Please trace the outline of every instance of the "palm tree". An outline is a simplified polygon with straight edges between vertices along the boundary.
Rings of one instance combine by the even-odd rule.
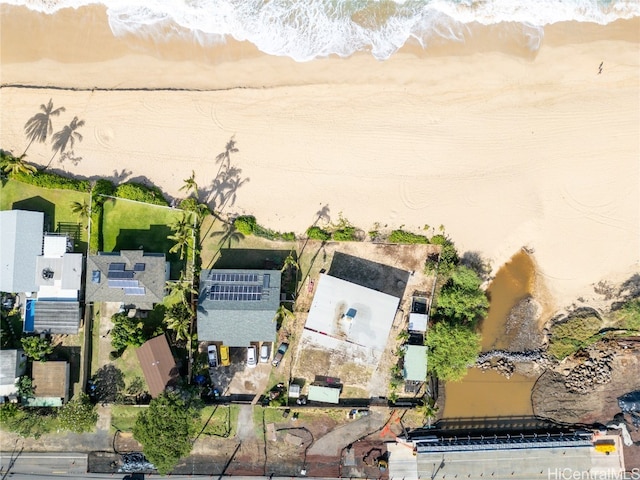
[[[173,235],[169,235],[167,238],[176,242],[174,246],[169,249],[170,253],[179,253],[180,259],[184,260],[185,255],[189,246],[189,243],[191,239],[191,235],[187,229],[183,229],[176,231]]]
[[[434,400],[430,398],[425,400],[424,397],[416,408],[416,412],[417,412],[423,416],[424,420],[430,423],[431,419],[435,418],[439,410],[439,408],[436,404]]]
[[[286,320],[295,320],[295,314],[288,308],[284,304],[280,304],[278,309],[274,318],[278,325],[282,325]]]
[[[88,219],[90,212],[90,207],[86,200],[82,202],[75,201],[71,202],[71,210],[73,213],[78,215],[80,220]]]
[[[41,104],[39,109],[43,110],[32,117],[25,123],[24,128],[28,140],[30,140],[28,145],[23,154],[25,154],[33,142],[37,140],[40,144],[46,141],[48,135],[52,133],[52,126],[51,117],[58,116],[65,111],[65,107],[53,108],[52,98],[50,99],[47,105]]]
[[[2,171],[7,174],[18,174],[33,175],[37,170],[35,166],[26,163],[24,159],[26,155],[24,153],[19,157],[15,157],[12,155],[3,153],[2,158],[3,164]]]
[[[79,120],[77,116],[75,116],[70,123],[61,130],[52,136],[52,149],[54,153],[45,169],[49,167],[56,155],[60,152],[64,153],[68,145],[73,149],[76,139],[80,142],[83,138],[81,134],[76,131],[79,128],[85,125],[85,120]]]
[[[192,224],[190,218],[190,214],[184,211],[181,216],[175,219],[169,226],[174,232],[176,232],[191,228]]]
[[[195,171],[192,170],[192,174],[189,178],[185,179],[184,180],[184,185],[178,190],[182,191],[184,190],[188,195],[192,189],[194,193],[196,198],[198,198],[198,186],[195,180]]]
[[[299,265],[295,258],[293,254],[294,250],[291,250],[286,258],[285,258],[283,266],[280,271],[283,272],[288,268],[292,268],[296,270],[296,272],[299,268]]]
[[[181,302],[187,305],[189,304],[188,295],[197,295],[197,291],[193,286],[193,282],[185,278],[183,273],[181,274],[180,279],[175,281],[170,281],[166,282],[166,287],[169,291],[169,297],[180,296]]]
[[[167,308],[164,319],[168,329],[173,330],[175,333],[177,340],[190,340],[190,330],[193,313],[190,307],[184,304],[177,304]]]

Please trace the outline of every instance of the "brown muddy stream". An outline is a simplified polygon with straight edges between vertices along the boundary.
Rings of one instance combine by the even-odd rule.
[[[515,374],[508,379],[494,371],[482,371],[476,368],[470,368],[467,376],[460,382],[447,382],[445,389],[445,401],[443,418],[489,417],[504,416],[525,416],[532,415],[530,396],[536,378]],[[510,311],[521,299],[533,293],[535,277],[535,265],[526,253],[522,252],[517,254],[498,271],[488,290],[491,302],[487,318],[480,325],[483,351],[507,348],[514,332],[506,334],[507,319]]]

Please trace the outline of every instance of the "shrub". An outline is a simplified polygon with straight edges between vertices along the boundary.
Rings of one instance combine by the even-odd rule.
[[[21,340],[22,347],[26,355],[36,361],[45,361],[45,357],[53,352],[54,348],[49,338],[40,338],[40,336],[23,337]]]
[[[399,229],[392,231],[388,239],[388,241],[392,243],[407,244],[428,244],[429,240],[426,236],[412,233]]]
[[[239,216],[234,221],[234,226],[238,232],[244,235],[251,235],[255,232],[257,225],[255,217],[251,216]]]
[[[285,232],[281,234],[281,239],[284,241],[295,241],[296,239],[296,237],[294,232]]]
[[[328,241],[331,237],[331,234],[317,226],[313,226],[308,229],[306,233],[308,238],[314,240]]]
[[[563,322],[555,324],[551,329],[551,336],[548,349],[548,353],[557,359],[561,360],[596,342],[600,338],[596,334],[600,331],[602,324],[601,320],[594,316],[591,315],[587,316],[578,316],[570,318]]]
[[[50,172],[37,171],[33,175],[29,175],[22,173],[14,173],[10,177],[21,182],[31,184],[39,187],[51,189],[61,189],[74,190],[84,192],[88,192],[90,189],[90,182],[86,180],[80,180],[67,177]]]
[[[352,226],[348,226],[341,229],[334,231],[332,235],[333,240],[338,241],[353,241],[357,240],[356,235],[356,228]]]
[[[164,197],[161,190],[157,187],[153,186],[150,187],[136,182],[128,182],[118,186],[115,191],[115,196],[126,199],[157,205],[168,206],[168,203]]]
[[[100,195],[105,195],[110,196],[114,194],[115,190],[115,185],[111,181],[104,179],[100,179],[95,182],[92,192],[94,197],[94,202],[99,200],[101,198]]]
[[[431,239],[431,244],[441,245],[442,249],[441,250],[439,262],[439,271],[443,274],[449,274],[459,263],[459,259],[457,251],[454,244],[450,239],[443,235],[438,234],[433,236]]]
[[[65,404],[60,410],[58,414],[58,419],[60,428],[71,432],[80,433],[92,431],[95,427],[98,419],[98,415],[93,404],[89,400],[88,395],[82,394],[77,398],[72,400]]]
[[[475,271],[463,266],[459,266],[453,272],[451,277],[441,289],[437,299],[437,306],[435,312],[437,317],[446,319],[449,323],[467,323],[473,325],[476,321],[485,317],[488,311],[489,303],[484,291],[479,286],[483,283]]]
[[[468,325],[454,325],[441,321],[436,323],[430,329],[427,335],[426,343],[428,350],[427,370],[443,381],[459,381],[466,375],[468,367],[474,364],[481,349],[480,336]]]

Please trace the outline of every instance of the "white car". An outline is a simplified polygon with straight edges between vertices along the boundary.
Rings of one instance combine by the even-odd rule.
[[[263,363],[267,363],[269,360],[270,354],[269,350],[269,346],[267,344],[263,344],[261,347],[260,354],[260,362]]]
[[[218,361],[217,350],[216,345],[209,345],[208,348],[208,354],[209,366],[213,368],[217,367],[218,365]]]
[[[256,367],[257,363],[257,355],[256,348],[255,346],[251,346],[247,348],[247,361],[246,363],[247,367],[253,368]]]

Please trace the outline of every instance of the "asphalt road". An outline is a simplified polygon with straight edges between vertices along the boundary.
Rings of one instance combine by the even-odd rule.
[[[154,478],[166,478],[158,474],[148,475],[139,475],[131,477],[124,473],[114,474],[98,474],[86,473],[87,465],[87,455],[80,453],[52,453],[0,452],[0,480],[59,480],[67,478],[79,478],[119,480],[129,479],[134,480],[150,480]],[[233,477],[234,480],[291,480],[291,477],[239,477]],[[194,476],[190,475],[171,475],[171,480],[193,480]]]

